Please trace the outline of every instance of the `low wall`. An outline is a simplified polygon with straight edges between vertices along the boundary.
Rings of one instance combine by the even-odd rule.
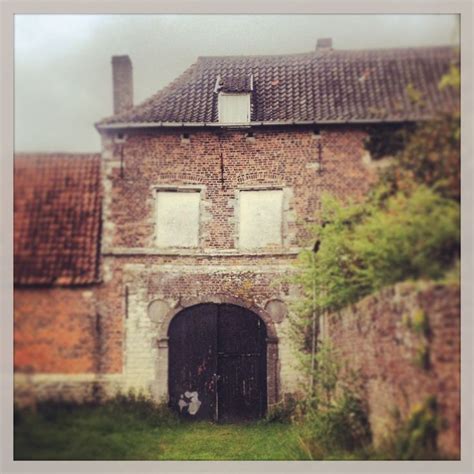
[[[446,286],[427,284],[402,283],[386,289],[336,313],[325,317],[322,322],[322,338],[331,340],[342,360],[346,371],[354,371],[360,383],[368,405],[370,423],[376,445],[390,432],[394,421],[394,411],[398,411],[403,419],[407,418],[413,410],[431,396],[435,396],[443,424],[438,437],[438,450],[450,456],[459,457],[460,449],[460,295],[458,286]]]
[[[74,400],[78,401],[96,399],[114,395],[118,390],[125,391],[121,363],[121,345],[117,347],[113,344],[117,331],[115,319],[101,317],[100,306],[97,302],[97,289],[93,287],[21,287],[14,290],[14,341],[15,401],[19,406],[34,404],[36,400],[55,399]]]
[[[85,401],[101,401],[114,396],[120,393],[124,394],[127,393],[122,374],[33,374],[17,373],[14,375],[15,397],[15,404],[20,407],[27,406],[35,406],[36,402],[49,400],[64,401],[71,401],[81,403]]]

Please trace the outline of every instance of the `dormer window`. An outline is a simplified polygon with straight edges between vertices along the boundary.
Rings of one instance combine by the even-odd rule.
[[[248,124],[251,120],[251,95],[253,88],[253,75],[246,75],[239,77],[224,77],[218,76],[216,82],[215,91],[218,95],[218,121],[224,124]]]
[[[218,99],[218,110],[219,122],[233,124],[250,123],[250,94],[238,94],[224,93],[220,92]]]

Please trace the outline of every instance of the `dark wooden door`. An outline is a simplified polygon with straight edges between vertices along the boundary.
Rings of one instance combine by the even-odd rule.
[[[191,418],[227,421],[258,418],[264,415],[266,408],[266,327],[259,317],[252,312],[236,305],[224,304],[202,304],[183,310],[173,319],[169,331],[169,384],[170,404],[183,415]]]
[[[266,397],[266,333],[264,325],[260,318],[250,311],[234,305],[221,305],[219,310],[218,327],[217,365],[219,377],[218,384],[218,412],[220,420],[250,419],[259,417],[264,414]]]
[[[214,419],[216,408],[216,381],[217,361],[215,356],[217,347],[217,324],[218,306],[213,304],[205,304],[188,308],[179,313],[171,322],[169,330],[169,397],[171,406],[179,411],[182,415],[198,419]]]

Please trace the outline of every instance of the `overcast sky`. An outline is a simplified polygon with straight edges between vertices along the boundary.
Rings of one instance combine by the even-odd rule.
[[[112,112],[111,55],[128,54],[132,59],[134,76],[134,103],[139,103],[164,86],[182,72],[200,56],[212,55],[271,54],[306,52],[314,49],[317,38],[331,37],[335,49],[352,49],[441,45],[458,43],[457,17],[453,15],[169,15],[15,15],[15,145],[17,151],[55,151],[88,152],[100,151],[100,138],[93,124]]]

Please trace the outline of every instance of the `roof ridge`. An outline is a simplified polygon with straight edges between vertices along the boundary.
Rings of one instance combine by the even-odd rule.
[[[263,54],[247,55],[243,54],[239,55],[215,55],[217,56],[210,55],[198,56],[197,61],[203,60],[216,59],[226,59],[233,58],[237,59],[242,58],[270,58],[287,57],[304,56],[313,55],[316,51],[309,51],[307,52],[294,53],[278,54]]]
[[[387,47],[373,48],[347,49],[333,49],[321,51],[315,50],[306,52],[278,54],[254,54],[247,55],[243,54],[239,55],[208,55],[198,56],[197,62],[210,60],[231,59],[240,59],[249,58],[253,59],[262,58],[277,58],[298,57],[327,54],[342,52],[352,52],[357,53],[368,52],[409,51],[423,50],[432,49],[432,50],[439,49],[454,49],[458,46],[452,45],[443,45],[422,46]]]

